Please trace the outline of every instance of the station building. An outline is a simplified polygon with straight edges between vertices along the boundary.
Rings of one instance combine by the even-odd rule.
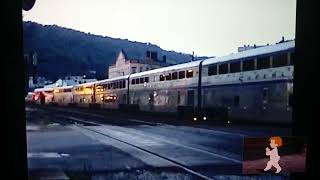
[[[136,73],[168,66],[172,65],[172,64],[166,62],[166,56],[164,55],[161,60],[158,59],[158,55],[157,52],[151,51],[146,51],[146,53],[145,57],[140,59],[128,57],[124,50],[121,50],[117,56],[115,60],[115,63],[109,66],[108,69],[108,79],[113,78],[121,76],[123,76]]]

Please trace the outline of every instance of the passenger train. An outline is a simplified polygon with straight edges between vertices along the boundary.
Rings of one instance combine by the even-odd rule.
[[[117,109],[126,105],[134,105],[138,107],[140,111],[160,112],[175,113],[179,114],[187,110],[194,112],[194,120],[208,120],[223,111],[229,118],[239,121],[246,120],[260,122],[266,122],[291,123],[292,106],[293,80],[294,67],[293,66],[295,41],[284,42],[248,50],[221,57],[218,57],[160,68],[115,78],[102,80],[73,86],[50,88],[42,88],[34,90],[34,99],[36,102],[49,103],[56,103],[64,106],[72,104],[77,106],[88,107],[94,104],[100,108]]]

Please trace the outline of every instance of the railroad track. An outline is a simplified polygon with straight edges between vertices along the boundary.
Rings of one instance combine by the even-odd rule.
[[[53,115],[58,118],[53,121],[55,121],[59,123],[62,122],[68,121],[78,128],[88,131],[89,131],[96,134],[113,140],[140,151],[149,155],[154,156],[168,162],[168,163],[173,165],[178,168],[193,175],[194,176],[198,179],[201,179],[212,180],[217,178],[211,177],[207,175],[191,168],[181,163],[174,159],[160,154],[143,147],[130,143],[130,141],[127,141],[120,138],[115,137],[109,134],[90,128],[90,126],[103,126],[104,124],[96,122],[83,120],[83,119],[65,115],[55,114]],[[94,116],[98,118],[105,118],[105,116],[99,114],[95,114],[84,112],[75,111],[62,109],[58,110],[57,109],[53,109],[51,110],[62,111],[66,113],[73,113],[87,115],[92,117]],[[144,124],[144,121],[139,122]],[[204,150],[198,149],[202,152]],[[59,119],[61,118],[65,119],[63,120]]]
[[[91,132],[98,134],[116,141],[126,145],[134,148],[138,150],[148,154],[164,160],[172,164],[176,167],[181,169],[193,175],[198,178],[206,180],[216,180],[213,178],[198,172],[184,165],[177,161],[170,158],[157,153],[149,150],[145,148],[135,145],[129,142],[109,135],[104,133],[97,130],[92,129],[85,126],[91,125],[98,126],[103,125],[98,123],[81,120],[77,118],[69,117],[62,115],[54,115],[57,117],[61,117],[65,119],[68,119],[68,121],[73,122],[73,125],[79,128],[84,129]]]

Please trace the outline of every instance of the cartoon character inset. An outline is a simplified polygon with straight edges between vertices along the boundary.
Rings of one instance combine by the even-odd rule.
[[[272,137],[268,140],[270,141],[270,146],[272,149],[271,151],[268,147],[264,150],[266,150],[266,155],[270,157],[270,159],[267,164],[266,168],[263,170],[266,171],[270,170],[273,165],[276,169],[276,173],[279,173],[281,171],[281,167],[279,165],[280,156],[279,156],[277,147],[283,146],[282,145],[282,141],[281,137]]]

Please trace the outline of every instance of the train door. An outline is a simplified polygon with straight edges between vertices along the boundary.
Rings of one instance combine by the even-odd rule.
[[[181,101],[181,96],[180,91],[176,92],[178,93],[177,96],[177,106],[179,106]]]
[[[124,94],[122,96],[122,102],[121,100],[122,104],[126,104],[127,100],[127,96],[128,95]]]
[[[187,102],[188,106],[194,106],[194,90],[191,90],[187,91]]]
[[[149,103],[150,112],[151,111],[155,110],[154,109],[154,94],[153,93],[149,93],[149,99],[148,97]]]
[[[268,96],[269,90],[268,88],[263,88],[262,95],[262,103],[263,105],[267,104],[268,100]]]

